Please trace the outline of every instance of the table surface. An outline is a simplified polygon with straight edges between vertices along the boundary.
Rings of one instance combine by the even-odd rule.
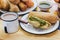
[[[20,28],[19,27],[19,31],[15,33],[11,34],[6,34],[3,29],[3,27],[2,23],[3,23],[0,19],[0,40],[60,40],[60,30],[56,30],[55,32],[49,34],[43,35],[37,35],[31,34],[26,32]]]
[[[43,35],[36,35],[25,32],[23,29],[19,28],[19,31],[15,33],[11,34],[7,34],[4,32],[2,23],[3,23],[1,19],[0,21],[0,40],[60,40],[60,30],[56,30],[55,32],[49,34]],[[50,1],[51,1],[52,0],[50,0]]]

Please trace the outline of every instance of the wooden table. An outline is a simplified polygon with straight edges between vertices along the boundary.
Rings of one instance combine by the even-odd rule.
[[[55,32],[49,34],[43,35],[37,35],[31,34],[26,32],[20,28],[18,29],[21,29],[17,32],[12,34],[6,34],[3,29],[3,27],[2,23],[3,23],[0,19],[0,40],[60,40],[60,30],[56,30]]]

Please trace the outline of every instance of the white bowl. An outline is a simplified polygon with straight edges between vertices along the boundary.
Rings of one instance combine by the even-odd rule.
[[[51,2],[43,1],[41,2],[40,2],[39,6],[42,12],[43,11],[47,11],[52,7],[52,3]],[[44,6],[43,8],[41,5],[43,3],[50,5],[47,7]]]

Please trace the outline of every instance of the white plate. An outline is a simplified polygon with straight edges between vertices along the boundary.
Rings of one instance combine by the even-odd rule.
[[[33,10],[37,7],[37,1],[35,0],[31,0],[34,2],[34,6],[30,8],[29,7],[26,11],[22,12],[23,11],[17,12],[19,16],[20,15],[25,14]],[[5,12],[7,11],[2,11]]]
[[[30,33],[37,34],[45,34],[50,33],[54,31],[58,28],[59,24],[59,21],[58,21],[48,29],[47,30],[43,30],[34,28],[31,24],[27,23],[29,24],[20,23],[21,27],[21,28]],[[28,21],[27,18],[28,20],[28,14],[24,16],[21,18],[21,20]]]

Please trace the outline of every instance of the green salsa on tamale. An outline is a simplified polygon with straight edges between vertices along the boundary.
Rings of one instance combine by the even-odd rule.
[[[29,17],[29,21],[28,19],[29,23],[31,23],[35,28],[39,28],[44,29],[45,28],[46,29],[49,25],[50,23],[44,20],[37,17],[34,17],[33,16]]]

